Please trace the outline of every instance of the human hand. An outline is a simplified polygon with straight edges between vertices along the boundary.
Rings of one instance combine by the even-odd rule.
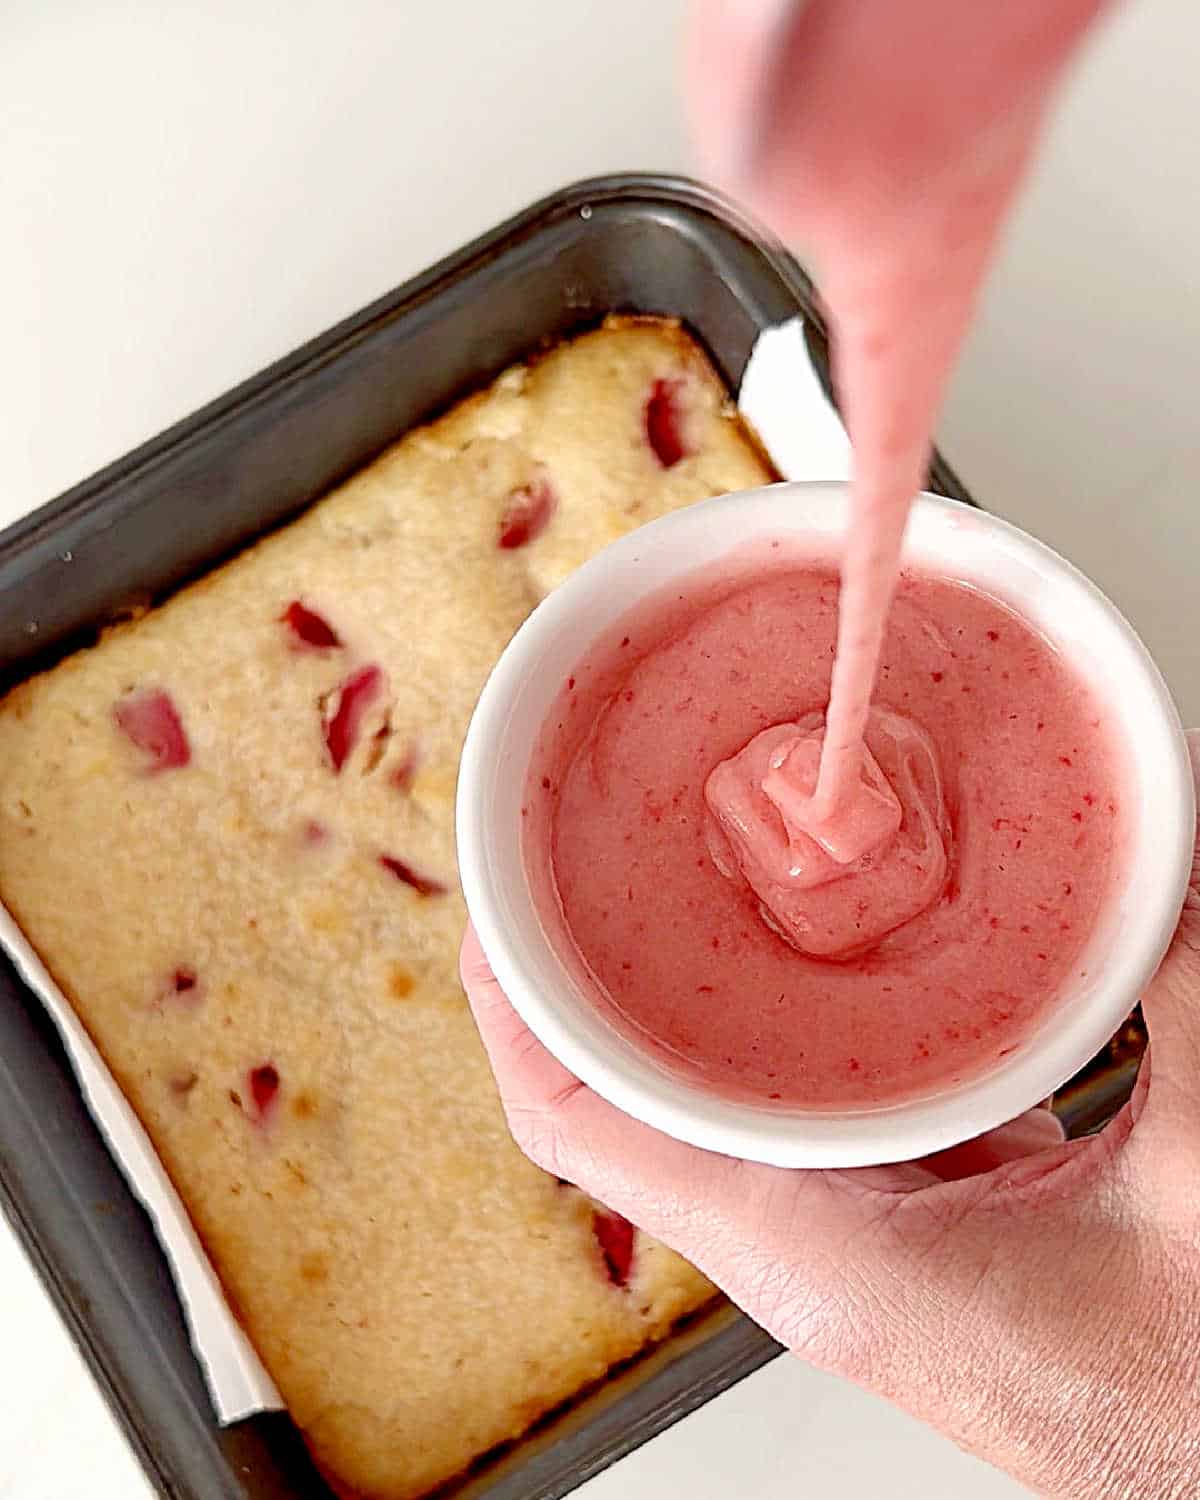
[[[472,931],[463,945],[462,974],[517,1144],[544,1170],[570,1180],[691,1260],[752,1317],[795,1353],[891,1399],[1043,1494],[1073,1499],[1173,1500],[1200,1494],[1200,904],[1200,853],[1176,939],[1143,1002],[1152,1042],[1131,1101],[1101,1135],[1068,1143],[1051,1115],[1038,1110],[980,1139],[914,1164],[849,1171],[789,1171],[723,1157],[672,1140],[622,1114],[576,1080],[543,1049],[506,1002]],[[1200,734],[1189,736],[1194,766],[1200,766]]]

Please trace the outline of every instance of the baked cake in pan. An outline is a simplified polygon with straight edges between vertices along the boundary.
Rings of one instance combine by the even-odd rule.
[[[669,321],[619,319],[510,371],[430,425],[414,431],[294,522],[147,614],[15,689],[0,704],[0,894],[79,1013],[159,1150],[240,1317],[322,1468],[343,1493],[399,1500],[428,1492],[653,1341],[713,1294],[706,1281],[673,1254],[526,1162],[511,1142],[456,971],[465,914],[456,883],[453,814],[457,761],[469,716],[489,669],[528,611],[568,572],[616,536],[677,506],[773,478],[699,347]]]

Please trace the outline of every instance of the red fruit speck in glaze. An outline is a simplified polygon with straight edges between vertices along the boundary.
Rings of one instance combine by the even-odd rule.
[[[556,507],[556,497],[548,481],[543,478],[514,490],[511,494],[500,522],[498,545],[502,550],[515,550],[535,540],[546,530]]]
[[[940,683],[943,679],[943,673],[939,671],[935,671],[931,673],[931,677],[934,683]]]
[[[294,649],[326,650],[339,648],[342,644],[341,639],[325,619],[299,601],[294,599],[279,618],[290,630],[294,638],[292,643]]]
[[[379,855],[379,864],[399,880],[414,889],[420,897],[427,897],[446,894],[448,888],[442,883],[432,878],[422,875],[402,860],[386,855]]]
[[[658,379],[654,384],[644,409],[644,422],[646,438],[662,468],[671,468],[689,453],[682,434],[683,415],[679,399],[681,381]]]
[[[324,724],[324,739],[335,773],[339,772],[352,752],[361,732],[362,721],[368,709],[382,688],[383,676],[381,669],[373,664],[358,669],[341,684],[336,696],[337,705],[332,715]]]
[[[260,1119],[265,1116],[277,1096],[280,1084],[279,1074],[274,1064],[266,1063],[251,1069],[248,1075],[249,1092],[256,1111]]]
[[[146,770],[153,774],[186,766],[190,760],[190,746],[179,715],[170,696],[165,691],[153,690],[132,695],[117,703],[113,711],[117,727],[148,759]]]
[[[310,820],[305,823],[303,831],[304,842],[311,847],[323,844],[330,836],[328,828],[322,823],[316,820]]]
[[[622,1288],[627,1285],[632,1268],[634,1244],[634,1228],[622,1215],[600,1210],[593,1212],[592,1227],[593,1233],[601,1250],[609,1279],[613,1285]]]
[[[198,983],[198,977],[195,970],[187,966],[181,966],[175,970],[172,979],[172,988],[174,993],[178,995],[194,992]]]

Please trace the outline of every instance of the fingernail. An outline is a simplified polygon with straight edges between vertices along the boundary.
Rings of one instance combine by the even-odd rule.
[[[1065,1139],[1063,1128],[1057,1117],[1047,1109],[1038,1107],[1013,1124],[1019,1126],[1023,1137],[1035,1145],[1057,1145]]]

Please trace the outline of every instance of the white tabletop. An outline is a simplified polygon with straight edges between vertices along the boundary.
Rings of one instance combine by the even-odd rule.
[[[434,6],[385,0],[5,0],[0,26],[0,524],[45,500],[544,192],[586,174],[625,168],[688,168],[675,92],[679,0],[446,0]],[[1200,141],[1193,90],[1200,15],[1192,0],[1133,0],[1081,67],[995,279],[946,413],[942,444],[978,497],[1059,545],[1121,602],[1158,656],[1189,719],[1200,719],[1200,653],[1194,648],[1200,431],[1193,417],[1200,328]],[[792,1500],[797,1496],[1017,1497],[1017,1487],[861,1392],[781,1359],[587,1486],[587,1499]],[[15,1242],[0,1223],[0,1496],[30,1500],[137,1499],[146,1485]]]

